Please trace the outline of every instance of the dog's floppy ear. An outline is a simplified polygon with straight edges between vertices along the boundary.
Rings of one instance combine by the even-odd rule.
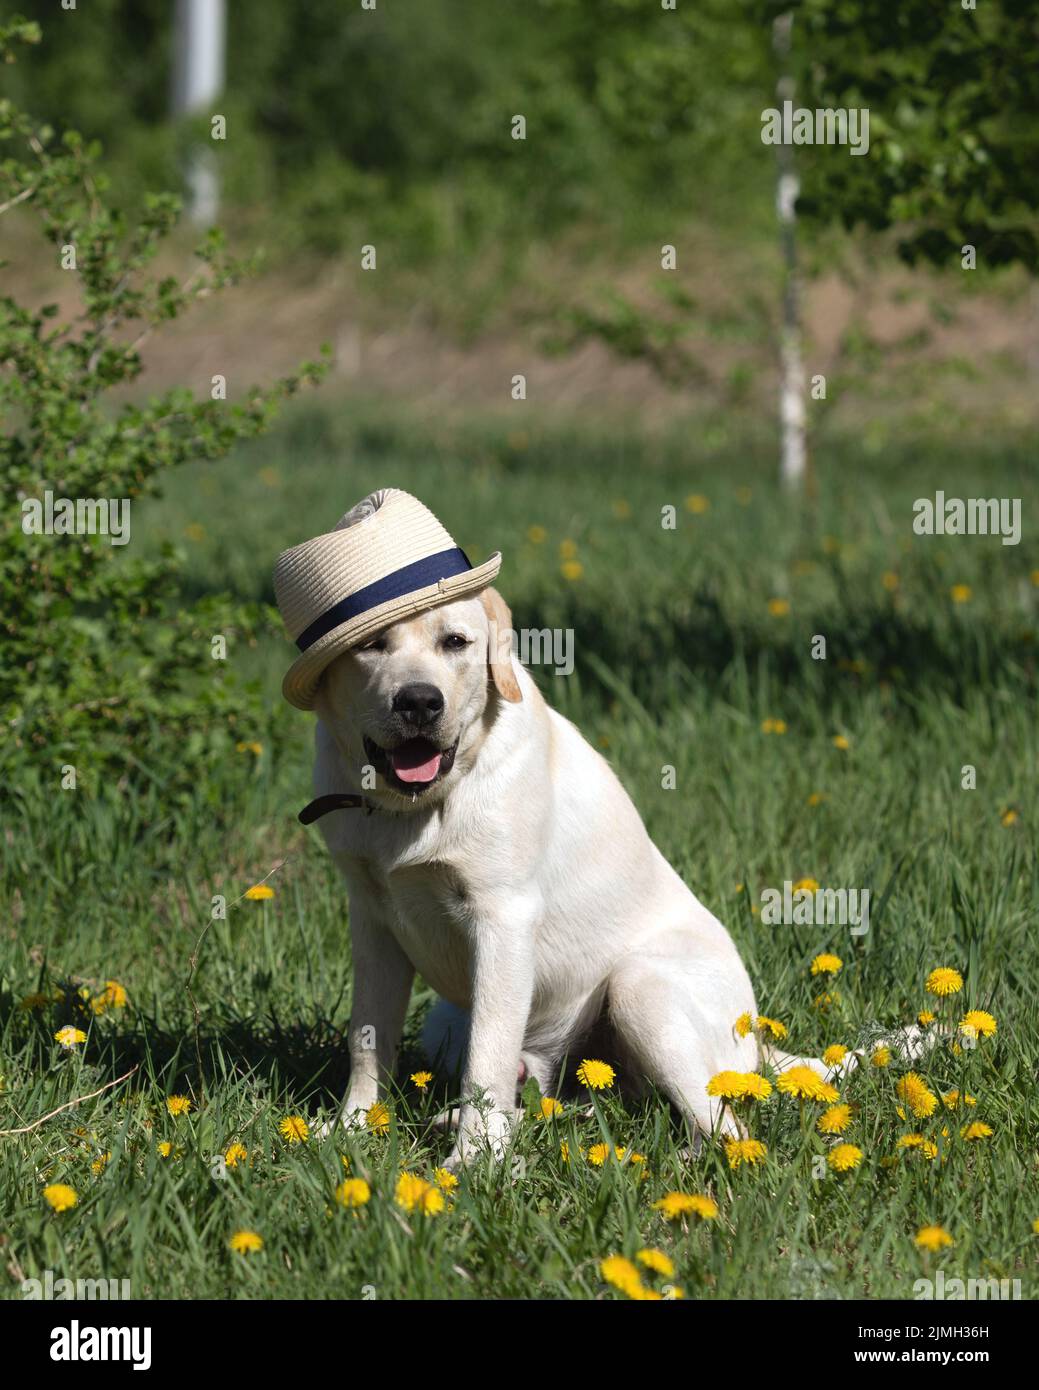
[[[512,666],[512,618],[510,610],[501,595],[492,587],[481,591],[479,596],[488,620],[488,662],[490,674],[496,689],[503,699],[513,703],[522,701],[523,696]]]

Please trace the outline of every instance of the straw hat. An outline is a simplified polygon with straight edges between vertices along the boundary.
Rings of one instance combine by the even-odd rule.
[[[274,572],[275,597],[288,633],[301,652],[283,680],[283,696],[297,708],[309,710],[324,670],[335,657],[391,624],[435,606],[475,593],[493,582],[502,562],[499,551],[475,568],[438,520],[422,503],[404,491],[392,488],[375,491],[345,514],[334,530],[282,552]]]

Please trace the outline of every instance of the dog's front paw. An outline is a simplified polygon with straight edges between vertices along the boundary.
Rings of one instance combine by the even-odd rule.
[[[470,1160],[489,1153],[496,1163],[503,1161],[509,1146],[513,1125],[521,1112],[510,1114],[497,1109],[482,1113],[472,1107],[465,1107],[460,1117],[458,1138],[454,1147],[442,1166],[451,1172],[456,1172]]]
[[[345,1105],[330,1120],[315,1127],[312,1132],[314,1138],[318,1140],[324,1139],[342,1130],[360,1131],[367,1127],[367,1109]]]

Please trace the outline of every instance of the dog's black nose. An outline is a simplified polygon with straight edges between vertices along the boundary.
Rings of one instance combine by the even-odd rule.
[[[402,687],[394,697],[392,707],[394,712],[402,715],[412,724],[419,727],[432,723],[442,714],[445,702],[441,690],[429,683],[414,683]]]

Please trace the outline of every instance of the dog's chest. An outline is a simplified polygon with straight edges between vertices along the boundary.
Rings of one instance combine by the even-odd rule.
[[[394,936],[420,976],[442,996],[461,1007],[469,1007],[471,988],[470,906],[464,884],[453,870],[436,863],[397,868],[382,875],[382,889],[385,899],[391,907]]]

